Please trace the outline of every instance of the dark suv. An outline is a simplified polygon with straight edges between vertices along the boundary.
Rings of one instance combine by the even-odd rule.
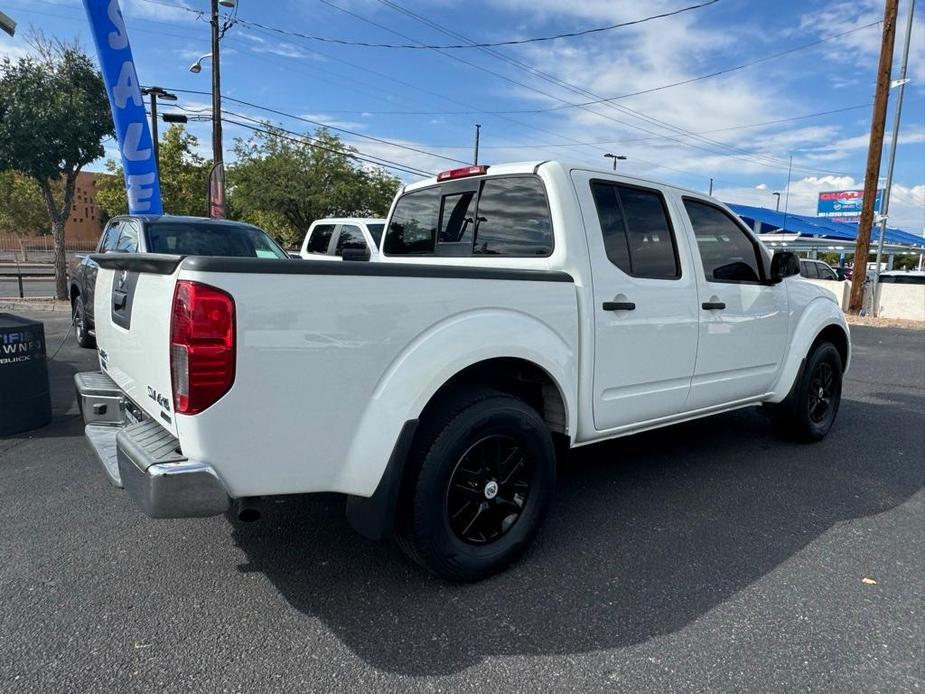
[[[287,255],[265,231],[245,223],[196,217],[172,216],[127,215],[114,217],[107,223],[96,249],[96,253],[154,253],[178,255],[257,257],[272,259],[287,259]],[[91,348],[95,346],[93,311],[94,290],[98,266],[89,255],[75,257],[69,269],[69,293],[78,343],[82,347]]]

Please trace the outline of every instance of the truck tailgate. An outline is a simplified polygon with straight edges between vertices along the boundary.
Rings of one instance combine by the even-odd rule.
[[[103,260],[96,282],[94,306],[96,336],[101,367],[136,405],[176,437],[177,433],[173,407],[169,349],[171,311],[176,278],[175,263],[169,274],[145,272],[142,265],[139,269],[109,269]]]

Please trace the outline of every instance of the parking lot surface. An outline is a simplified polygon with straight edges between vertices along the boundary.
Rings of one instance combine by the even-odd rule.
[[[246,525],[228,517],[193,520],[150,520],[140,514],[124,493],[111,487],[84,439],[71,385],[73,372],[95,368],[95,354],[69,340],[50,366],[55,419],[48,427],[0,441],[0,692],[509,691],[817,691],[912,692],[925,690],[925,492],[925,331],[854,327],[854,358],[836,425],[827,440],[811,446],[781,441],[753,408],[573,451],[560,467],[558,499],[531,552],[507,572],[477,585],[453,586],[424,575],[388,543],[369,543],[354,533],[343,520],[343,500],[331,495],[285,499],[269,505],[261,522]],[[45,321],[49,354],[69,330],[66,313],[36,312],[27,315]]]

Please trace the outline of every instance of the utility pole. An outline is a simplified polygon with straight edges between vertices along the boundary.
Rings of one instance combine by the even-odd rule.
[[[863,286],[866,279],[867,264],[870,247],[870,238],[883,143],[898,7],[898,0],[885,0],[882,41],[871,127],[861,215],[857,233],[854,268],[850,293],[849,312],[853,314],[859,314],[863,305]]]
[[[881,218],[876,258],[877,273],[874,280],[873,291],[875,298],[879,281],[879,276],[888,216],[896,152],[904,94],[904,88],[907,81],[906,77],[915,5],[915,0],[910,0],[901,68],[898,80],[890,86],[899,87],[891,136],[891,143],[886,182],[880,209]],[[877,316],[878,312],[877,302],[873,301],[873,315]]]
[[[712,196],[713,192],[713,183],[714,181],[712,177],[709,180],[709,195]]]
[[[479,160],[479,150],[480,132],[481,124],[475,124],[475,131],[474,154],[474,164],[477,165]]]
[[[141,89],[142,94],[150,96],[150,105],[152,124],[151,128],[152,134],[153,153],[156,167],[159,172],[159,143],[157,127],[157,101],[158,97],[168,101],[176,101],[177,95],[168,92],[161,87],[153,86]]]
[[[210,216],[214,218],[225,218],[225,197],[222,140],[221,103],[220,78],[220,51],[219,0],[211,0],[211,18],[212,70],[212,134],[213,166],[210,175]]]

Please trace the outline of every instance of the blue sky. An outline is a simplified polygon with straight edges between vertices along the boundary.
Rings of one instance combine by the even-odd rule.
[[[338,133],[362,152],[426,171],[438,171],[471,159],[474,123],[482,124],[482,162],[555,159],[606,166],[605,151],[627,156],[619,165],[625,172],[706,191],[713,176],[715,194],[726,201],[773,206],[772,191],[782,191],[791,211],[813,214],[818,191],[862,187],[881,25],[859,28],[883,18],[881,0],[751,2],[744,0],[720,0],[706,7],[632,26],[582,37],[492,49],[412,50],[347,46],[312,40],[241,23],[231,28],[223,41],[223,94],[360,134]],[[576,31],[682,9],[699,0],[455,0],[315,0],[267,2],[239,0],[240,19],[291,32],[361,42],[446,44],[461,42],[434,25],[482,43]],[[195,11],[208,10],[208,0],[121,0],[141,83],[208,92],[211,72],[189,73],[189,64],[209,50],[209,27]],[[920,6],[914,28],[889,224],[922,234],[925,223],[925,23]],[[94,50],[79,0],[5,0],[3,9],[21,24],[16,39],[0,36],[0,55],[22,55],[29,26],[63,39],[78,37],[87,50]],[[225,108],[247,118],[265,118],[301,133],[311,124],[227,101]],[[670,88],[654,89],[767,57],[759,64]],[[208,95],[181,93],[180,106],[209,111]],[[907,8],[901,1],[894,70],[897,76]],[[193,123],[205,155],[209,154],[209,124]],[[225,125],[226,150],[247,129]],[[584,107],[575,104],[655,89],[650,92]],[[793,168],[787,197],[788,161],[793,156]]]

